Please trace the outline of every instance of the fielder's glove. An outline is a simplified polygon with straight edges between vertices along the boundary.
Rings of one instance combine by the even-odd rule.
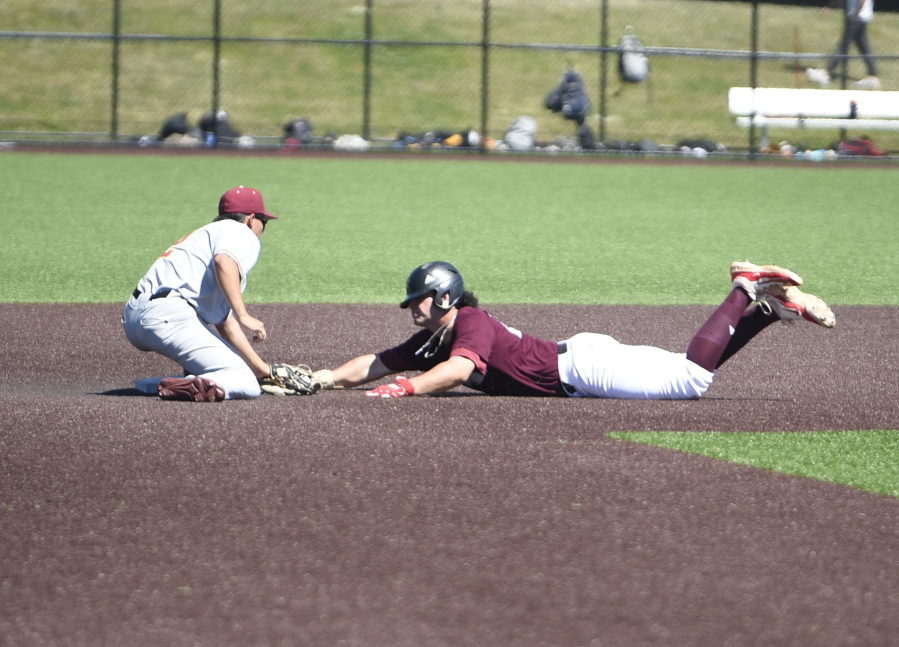
[[[271,363],[271,375],[260,380],[261,387],[264,392],[275,395],[315,395],[322,387],[321,383],[314,381],[311,369],[304,365],[292,365],[280,363]]]

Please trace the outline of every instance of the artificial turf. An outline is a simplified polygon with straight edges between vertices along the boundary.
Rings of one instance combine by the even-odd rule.
[[[0,302],[123,302],[155,258],[177,239],[214,219],[219,195],[238,183],[261,190],[269,210],[281,216],[264,234],[261,258],[248,280],[248,302],[394,303],[410,270],[427,260],[450,260],[462,270],[470,287],[487,303],[649,304],[715,304],[729,289],[728,265],[736,259],[785,265],[806,277],[806,286],[832,304],[893,305],[899,303],[894,278],[899,272],[899,221],[894,217],[899,188],[896,168],[774,167],[735,165],[644,165],[463,162],[459,160],[286,158],[8,153],[0,155],[1,193],[8,212],[0,270]]]
[[[876,493],[899,497],[899,431],[895,430],[787,433],[671,432],[617,432],[606,435],[611,438],[683,451],[764,469],[846,485]]]

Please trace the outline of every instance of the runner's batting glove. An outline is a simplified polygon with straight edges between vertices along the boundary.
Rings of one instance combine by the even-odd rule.
[[[403,376],[397,376],[395,383],[382,385],[364,394],[369,397],[394,398],[413,395],[415,390],[411,382]]]
[[[313,384],[318,383],[322,390],[330,390],[338,388],[335,384],[333,377],[332,371],[327,369],[323,369],[321,370],[313,371],[312,376]]]

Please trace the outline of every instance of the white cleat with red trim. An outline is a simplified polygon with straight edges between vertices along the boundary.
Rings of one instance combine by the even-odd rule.
[[[801,318],[829,329],[835,327],[835,315],[823,300],[814,295],[802,292],[797,286],[778,286],[769,289],[767,295],[760,304],[763,310],[775,312],[781,320],[788,323]]]
[[[753,301],[761,301],[771,287],[784,285],[797,286],[802,284],[803,280],[799,275],[787,269],[772,265],[756,265],[749,261],[741,262],[737,261],[731,264],[730,271],[733,287],[741,287]]]

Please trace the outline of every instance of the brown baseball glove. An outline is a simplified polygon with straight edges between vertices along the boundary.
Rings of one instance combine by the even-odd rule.
[[[293,365],[281,363],[271,363],[271,376],[260,379],[261,388],[264,392],[274,395],[313,395],[321,389],[322,384],[314,380],[310,367],[303,365]]]

